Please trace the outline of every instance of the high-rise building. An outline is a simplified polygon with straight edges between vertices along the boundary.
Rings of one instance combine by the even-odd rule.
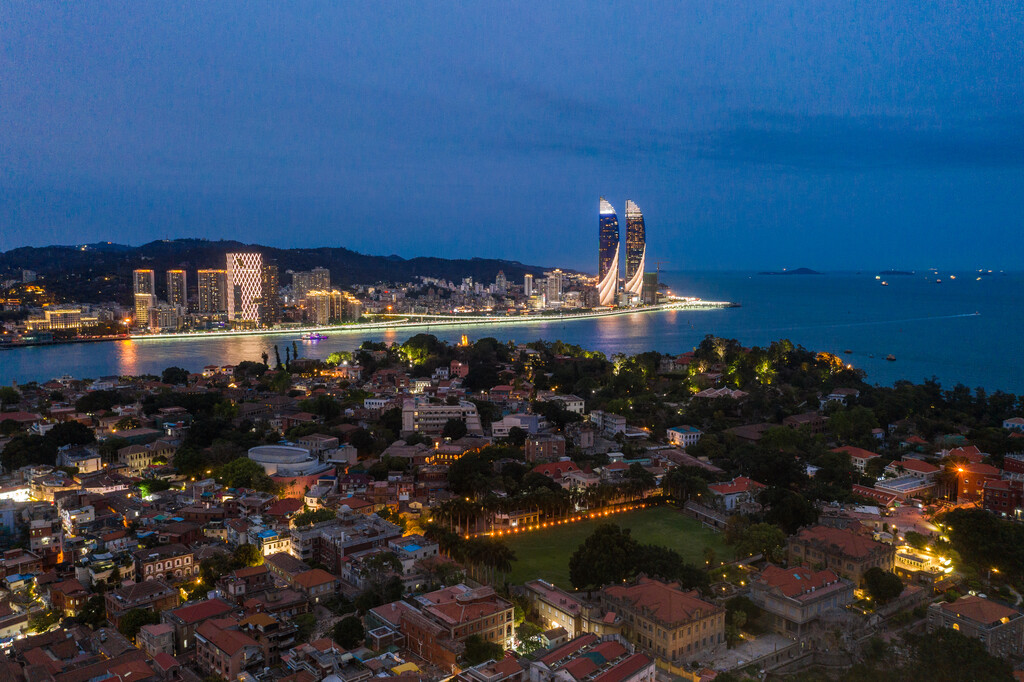
[[[313,290],[320,291],[327,291],[331,290],[331,284],[330,271],[325,268],[319,267],[309,271],[298,271],[292,273],[292,290],[295,300],[299,301],[306,297],[306,293]]]
[[[497,274],[495,284],[495,293],[503,295],[507,293],[507,288],[508,286],[506,277],[503,271],[499,271]]]
[[[644,217],[639,207],[632,200],[627,200],[625,214],[627,226],[626,243],[626,274],[625,291],[632,294],[641,295],[642,291],[645,263],[646,248],[645,227]]]
[[[641,292],[641,299],[644,304],[649,305],[655,305],[658,301],[658,272],[648,272],[643,274],[643,280]]]
[[[226,312],[228,307],[227,271],[215,269],[198,270],[198,312],[205,314],[216,314]]]
[[[534,281],[534,276],[531,274],[525,274],[524,279],[524,296],[529,297],[533,295]]]
[[[597,287],[599,299],[599,305],[610,306],[615,304],[619,277],[619,255],[620,237],[618,221],[615,210],[609,202],[602,197],[600,201],[599,212],[599,256],[598,283]]]
[[[281,320],[281,308],[279,294],[279,277],[278,266],[273,262],[265,262],[261,269],[260,323],[266,325],[273,325]]]
[[[260,322],[260,302],[262,290],[263,270],[262,253],[230,253],[226,255],[227,285],[227,309],[229,319],[234,322]]]
[[[545,291],[548,304],[561,302],[563,289],[563,272],[559,269],[550,272],[546,272],[547,277],[545,283]]]
[[[358,320],[362,314],[362,303],[349,292],[340,292],[336,290],[313,290],[306,293],[308,319],[318,325],[336,324],[346,320]]]
[[[150,269],[139,269],[133,271],[133,283],[135,318],[135,325],[144,326],[149,323],[149,310],[156,304],[155,291],[155,272]]]
[[[167,284],[167,301],[170,305],[179,307],[185,309],[187,308],[187,283],[186,272],[183,270],[169,270],[166,272]]]

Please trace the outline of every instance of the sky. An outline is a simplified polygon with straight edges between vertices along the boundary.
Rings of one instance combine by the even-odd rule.
[[[535,264],[597,270],[598,198],[605,195],[623,216],[626,198],[636,201],[646,214],[649,263],[673,270],[812,268],[826,270],[872,268],[1017,269],[1024,208],[1024,2],[853,2],[800,0],[687,2],[221,2],[4,3],[0,11],[0,252],[21,246],[109,241],[133,244],[173,237],[225,238],[276,246],[342,246],[371,254],[502,257]]]

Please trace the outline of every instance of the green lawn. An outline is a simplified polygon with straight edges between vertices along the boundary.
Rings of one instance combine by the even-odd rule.
[[[584,521],[541,531],[536,531],[503,539],[516,552],[517,560],[513,565],[510,582],[519,583],[536,578],[542,578],[568,590],[573,589],[569,580],[568,561],[573,552],[599,524],[609,522],[631,530],[632,536],[641,543],[663,545],[680,553],[687,562],[702,566],[704,547],[712,547],[719,559],[732,555],[724,543],[722,535],[706,528],[677,509],[667,506],[659,506],[653,508],[616,514],[605,519]]]

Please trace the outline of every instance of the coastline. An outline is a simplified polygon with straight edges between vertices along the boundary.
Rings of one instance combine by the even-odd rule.
[[[286,328],[220,331],[207,331],[146,334],[134,334],[95,338],[78,338],[63,340],[0,345],[1,350],[57,345],[121,341],[176,340],[195,340],[268,335],[297,334],[314,332],[357,333],[395,329],[472,326],[493,326],[570,321],[635,314],[642,314],[675,310],[706,310],[739,307],[738,303],[723,301],[706,301],[698,299],[687,299],[634,308],[617,308],[608,310],[546,315],[492,316],[467,315],[463,316],[403,316],[395,320],[320,326],[299,326]]]

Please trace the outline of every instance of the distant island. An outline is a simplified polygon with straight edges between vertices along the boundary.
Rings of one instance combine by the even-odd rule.
[[[756,274],[760,275],[820,275],[823,273],[807,268],[797,268],[795,269],[787,269],[780,271],[763,271]]]
[[[917,274],[913,271],[908,271],[891,269],[889,270],[885,270],[878,273],[881,276],[911,276]]]

